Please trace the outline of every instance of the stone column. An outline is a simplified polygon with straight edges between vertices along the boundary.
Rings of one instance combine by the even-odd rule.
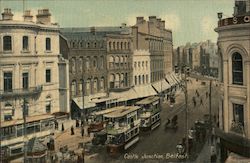
[[[247,83],[247,102],[246,102],[244,110],[245,110],[244,113],[245,115],[244,118],[245,123],[246,121],[245,126],[246,126],[245,129],[246,136],[249,140],[250,138],[250,108],[249,110],[250,106],[250,74],[249,76],[250,72],[250,61],[246,61],[248,62],[245,62],[246,69],[246,73],[243,73],[248,75],[245,75]]]
[[[228,133],[230,124],[229,109],[229,105],[228,101],[229,103],[228,96],[228,85],[229,81],[228,74],[229,76],[228,67],[228,60],[224,60],[223,63],[223,67],[224,71],[223,76],[224,74],[224,129],[226,133],[227,131]]]

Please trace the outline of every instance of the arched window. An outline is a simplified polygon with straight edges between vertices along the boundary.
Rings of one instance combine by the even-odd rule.
[[[118,56],[115,57],[115,63],[117,69],[119,67],[120,57]]]
[[[121,51],[123,48],[123,42],[121,42]]]
[[[113,42],[113,50],[117,49],[115,47],[115,42]]]
[[[128,42],[128,48],[130,51],[130,42]]]
[[[4,36],[3,39],[3,50],[6,51],[11,51],[12,49],[12,40],[11,36]]]
[[[97,43],[95,41],[94,43],[94,48],[96,48],[97,47]]]
[[[135,83],[136,86],[137,84],[137,76],[134,77]]]
[[[80,79],[79,83],[78,84],[78,90],[80,95],[82,95],[83,91],[82,93],[83,89],[83,83],[84,85],[83,79]]]
[[[4,120],[5,121],[13,120],[12,119],[13,114],[14,116],[14,109],[11,103],[7,102],[6,102],[4,106],[3,112]]]
[[[91,91],[91,85],[90,81],[92,80],[88,79],[87,78],[86,89],[86,94],[89,95]]]
[[[114,85],[115,81],[115,76],[116,75],[112,74],[110,76],[110,88],[114,88],[115,84]]]
[[[71,84],[71,95],[72,97],[76,96],[76,81],[74,79]]]
[[[94,80],[93,89],[94,93],[97,93],[98,89],[98,79],[96,77]]]
[[[93,60],[93,68],[95,68],[96,70],[97,66],[97,57],[95,56]]]
[[[119,88],[120,86],[120,74],[117,73],[115,76],[115,88]]]
[[[51,113],[51,103],[52,101],[51,96],[48,95],[46,98],[46,106],[45,107],[46,113]]]
[[[243,85],[243,65],[242,58],[241,54],[240,54],[236,52],[236,54],[235,52],[232,56],[232,70],[233,84],[242,85]]]
[[[142,83],[145,84],[145,77],[146,76],[142,75]]]
[[[121,74],[120,83],[121,83],[120,86],[123,87],[124,87],[124,81],[125,83],[124,78],[124,74],[123,73]]]
[[[124,49],[127,49],[127,42],[125,42],[124,45]]]
[[[103,91],[104,89],[104,77],[102,77],[100,81],[100,90]]]
[[[141,76],[139,74],[139,86],[141,83]]]
[[[82,72],[83,68],[83,57],[80,57],[79,59],[79,63],[78,68],[79,66],[79,71]]]
[[[111,47],[111,42],[109,42],[109,50],[113,49]]]
[[[87,57],[86,60],[86,69],[89,70],[90,68],[90,57]]]

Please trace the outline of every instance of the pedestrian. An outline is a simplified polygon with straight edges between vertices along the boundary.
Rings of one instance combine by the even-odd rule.
[[[200,101],[200,105],[203,105],[203,101],[201,97]]]
[[[64,131],[64,124],[62,122],[62,126],[61,130]]]
[[[84,121],[82,119],[81,121],[81,127],[85,126],[84,125]]]
[[[55,121],[55,130],[58,130],[58,123],[59,122]]]
[[[79,120],[76,120],[76,127],[79,127]]]
[[[71,135],[74,135],[74,127],[72,125],[71,130]]]
[[[84,134],[84,127],[81,127],[81,135],[83,138]]]
[[[89,126],[87,129],[87,135],[88,137],[90,133],[89,132]]]

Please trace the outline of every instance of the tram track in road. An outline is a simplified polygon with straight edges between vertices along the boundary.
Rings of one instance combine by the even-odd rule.
[[[164,118],[169,118],[169,119],[174,116],[177,115],[178,115],[182,112],[185,111],[185,102],[181,102],[183,103],[178,104],[173,110],[169,112],[167,116]],[[188,107],[190,107],[194,109],[189,109],[189,113],[191,113],[197,109],[198,109],[198,108],[200,104],[197,104],[195,108],[193,105],[191,97],[190,99],[188,101]],[[205,95],[206,97],[206,91],[204,90],[208,89],[208,86],[204,87],[203,87],[199,89],[197,89],[201,92],[205,91],[204,92],[204,93],[199,96],[199,99],[201,96],[204,100]],[[208,102],[207,100],[209,99],[206,99],[203,104],[203,107],[207,106]],[[217,89],[213,89],[216,90],[211,93],[214,94],[218,93],[218,90]],[[192,90],[193,92],[189,94],[191,94],[191,96],[194,94],[194,90]],[[164,123],[162,124],[164,124],[168,121],[166,120],[162,122]]]

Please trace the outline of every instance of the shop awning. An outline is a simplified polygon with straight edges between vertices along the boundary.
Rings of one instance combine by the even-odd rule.
[[[178,82],[173,79],[172,78],[170,74],[168,74],[167,76],[166,74],[166,79],[169,83],[171,86],[175,86],[177,83]]]
[[[142,85],[136,86],[133,88],[136,92],[137,94],[137,98],[141,98],[150,96],[157,95],[157,93],[151,85],[152,84],[148,84],[146,85]]]
[[[181,82],[181,78],[177,76],[177,75],[173,73],[173,74],[170,75],[174,78],[172,79],[175,79],[179,84]]]
[[[152,85],[156,90],[158,93],[165,91],[170,88],[172,87],[166,82],[168,81],[164,80],[166,79],[159,81],[153,83]]]

